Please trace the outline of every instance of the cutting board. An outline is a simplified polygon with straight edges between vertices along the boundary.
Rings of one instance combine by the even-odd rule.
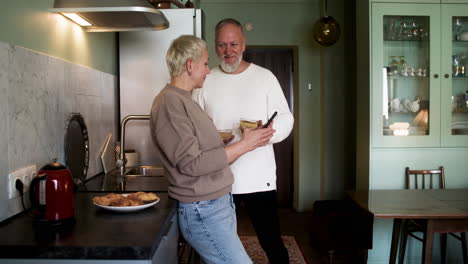
[[[113,145],[111,142],[112,135],[113,134],[109,133],[106,138],[106,140],[104,144],[101,156],[101,159],[104,171],[106,174],[116,168],[115,154]]]

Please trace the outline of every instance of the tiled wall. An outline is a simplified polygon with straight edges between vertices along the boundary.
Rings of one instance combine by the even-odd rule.
[[[64,163],[64,142],[65,128],[69,117],[72,112],[79,112],[84,118],[88,129],[90,150],[88,177],[94,176],[102,171],[100,156],[101,149],[107,134],[112,133],[115,142],[118,122],[116,117],[117,77],[113,75],[75,64],[19,47],[0,42],[0,221],[21,211],[21,201],[17,198],[9,200],[7,183],[8,173],[17,169],[30,165],[35,164],[40,168],[54,158],[58,158],[59,162]]]

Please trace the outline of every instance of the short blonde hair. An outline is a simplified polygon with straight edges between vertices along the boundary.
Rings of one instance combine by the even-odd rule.
[[[173,40],[167,52],[166,57],[166,61],[169,71],[171,77],[177,77],[183,74],[185,70],[185,65],[188,59],[196,61],[200,58],[204,49],[207,49],[207,45],[205,41],[195,36],[191,35],[183,35]]]

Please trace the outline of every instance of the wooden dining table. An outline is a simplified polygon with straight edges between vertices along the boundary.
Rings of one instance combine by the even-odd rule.
[[[377,218],[389,218],[393,219],[393,225],[391,246],[389,263],[395,263],[397,254],[397,250],[400,237],[402,221],[404,219],[427,219],[426,232],[423,243],[423,248],[422,263],[432,263],[433,242],[435,233],[464,232],[468,232],[468,189],[442,189],[408,190],[404,189],[402,190],[384,190],[350,191],[346,194],[362,208],[371,212]]]

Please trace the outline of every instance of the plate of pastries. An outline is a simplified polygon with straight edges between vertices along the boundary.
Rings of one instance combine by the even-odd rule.
[[[101,208],[108,210],[119,212],[132,212],[142,210],[150,207],[154,205],[159,202],[160,198],[156,194],[149,192],[136,192],[134,193],[123,194],[117,193],[110,193],[103,196],[95,196],[92,200],[95,205]]]

